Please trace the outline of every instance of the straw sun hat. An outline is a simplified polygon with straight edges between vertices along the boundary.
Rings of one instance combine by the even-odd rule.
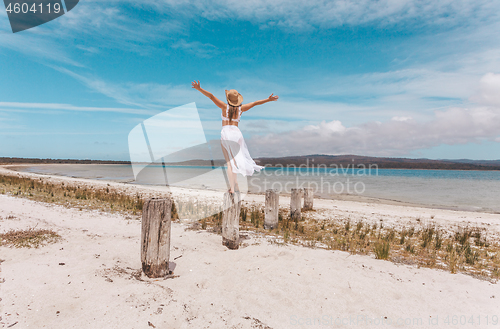
[[[239,106],[242,104],[243,100],[243,99],[242,95],[235,90],[233,89],[229,90],[225,90],[227,100],[229,105],[235,106]]]

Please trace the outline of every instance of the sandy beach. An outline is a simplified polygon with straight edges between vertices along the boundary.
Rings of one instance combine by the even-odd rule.
[[[358,255],[347,252],[279,243],[272,237],[252,232],[240,232],[244,239],[239,250],[229,250],[221,245],[221,236],[204,230],[191,229],[190,221],[185,219],[172,223],[171,266],[176,277],[169,279],[150,279],[141,273],[140,252],[140,222],[136,217],[123,214],[72,208],[0,194],[0,232],[31,227],[52,229],[61,236],[60,241],[37,248],[15,248],[0,246],[1,326],[16,328],[283,328],[376,327],[399,328],[497,328],[500,324],[500,285],[468,275],[375,259],[374,255]],[[361,221],[395,227],[412,224],[419,226],[433,223],[451,232],[458,226],[472,225],[484,229],[490,241],[500,241],[500,214],[495,214],[437,209],[386,203],[315,199],[314,218]],[[34,177],[53,182],[98,187],[108,186],[124,193],[141,193],[159,197],[167,192],[161,188],[29,173],[14,173],[23,177]],[[216,202],[218,195],[209,191],[185,191],[178,195]],[[264,204],[263,195],[247,195],[244,204]],[[284,196],[280,198],[280,207],[289,207],[289,198]],[[2,166],[0,174],[13,174],[6,166]]]

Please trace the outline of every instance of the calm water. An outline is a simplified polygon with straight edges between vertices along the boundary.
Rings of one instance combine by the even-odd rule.
[[[381,169],[362,170],[323,168],[289,168],[268,168],[246,179],[249,191],[255,193],[263,192],[268,188],[275,188],[286,194],[292,187],[312,187],[317,195],[326,198],[333,198],[341,194],[348,194],[414,203],[431,206],[500,213],[500,171],[421,170]],[[135,180],[131,165],[38,165],[23,168],[20,170],[38,173],[123,182],[134,184],[165,185],[165,172],[170,185],[203,188],[224,188],[224,179],[219,172],[206,167],[147,166]]]

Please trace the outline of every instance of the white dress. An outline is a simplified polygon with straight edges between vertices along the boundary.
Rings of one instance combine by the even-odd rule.
[[[227,152],[230,159],[231,166],[234,173],[238,173],[244,176],[249,176],[253,175],[254,171],[260,171],[264,166],[257,165],[250,155],[242,134],[240,130],[237,126],[229,125],[222,126],[221,137],[222,145]],[[231,120],[239,123],[242,111],[240,106],[237,118]],[[222,120],[225,121],[229,121],[229,119],[221,114]],[[229,110],[229,105],[227,105],[226,112],[227,114]]]

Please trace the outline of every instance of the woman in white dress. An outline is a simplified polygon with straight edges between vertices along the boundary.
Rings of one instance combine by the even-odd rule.
[[[241,118],[241,114],[249,110],[254,106],[263,104],[272,101],[277,101],[279,97],[272,94],[266,99],[244,104],[242,104],[244,98],[235,90],[225,90],[226,96],[227,104],[220,100],[211,93],[201,88],[199,81],[193,81],[192,87],[211,99],[222,111],[221,115],[222,119],[221,144],[227,165],[230,187],[228,192],[233,193],[238,187],[236,176],[238,172],[244,176],[251,176],[255,171],[259,171],[264,167],[256,164],[249,154],[247,147],[242,134],[238,127],[238,124]]]

